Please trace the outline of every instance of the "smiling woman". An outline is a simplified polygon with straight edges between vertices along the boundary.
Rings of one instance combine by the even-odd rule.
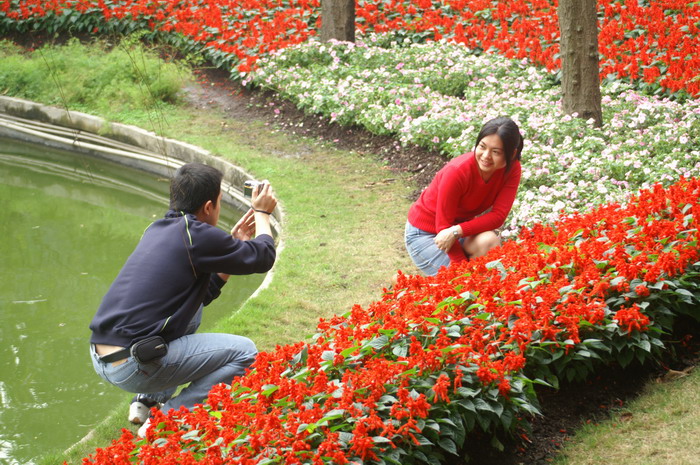
[[[427,275],[435,275],[442,267],[484,255],[493,248],[501,244],[496,229],[502,226],[514,202],[521,176],[520,160],[523,144],[523,138],[516,123],[506,116],[489,120],[482,128],[477,138],[474,151],[455,158],[443,167],[409,210],[405,231],[405,243],[410,256],[418,268]]]

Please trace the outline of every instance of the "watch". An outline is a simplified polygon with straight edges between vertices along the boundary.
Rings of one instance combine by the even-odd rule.
[[[459,238],[460,236],[459,231],[457,227],[453,227],[452,232],[452,233],[455,238]]]

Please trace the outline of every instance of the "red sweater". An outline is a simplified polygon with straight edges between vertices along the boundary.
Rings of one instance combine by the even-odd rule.
[[[473,151],[462,155],[448,162],[436,175],[429,186],[422,192],[419,198],[411,207],[408,214],[408,221],[414,226],[425,231],[435,234],[442,230],[455,225],[461,225],[464,237],[495,229],[503,225],[515,199],[521,176],[521,166],[519,161],[515,160],[507,174],[504,167],[496,171],[487,183],[482,180]],[[458,240],[448,252],[451,262],[462,261],[466,259]],[[478,216],[491,207],[488,213]]]

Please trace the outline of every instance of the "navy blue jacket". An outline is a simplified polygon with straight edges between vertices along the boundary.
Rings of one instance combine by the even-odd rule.
[[[128,259],[102,301],[90,325],[92,332],[91,343],[112,345],[126,347],[148,336],[160,335],[168,342],[183,336],[190,321],[201,305],[206,305],[219,296],[225,282],[216,273],[239,275],[268,272],[272,267],[276,257],[275,245],[272,237],[265,234],[248,241],[240,241],[221,229],[199,221],[191,214],[184,214],[170,210],[164,218],[154,222],[145,231],[139,243]]]

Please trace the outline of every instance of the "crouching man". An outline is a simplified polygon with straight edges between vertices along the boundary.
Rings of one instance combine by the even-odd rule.
[[[242,375],[254,361],[257,354],[255,344],[246,337],[220,333],[194,334],[201,321],[202,308],[218,297],[229,276],[268,272],[277,257],[270,225],[270,214],[278,204],[269,184],[263,183],[252,195],[251,208],[233,228],[230,234],[216,227],[221,209],[221,171],[203,164],[189,163],[176,170],[170,186],[170,209],[165,216],[148,227],[103,299],[91,323],[91,354],[95,370],[106,381],[126,391],[137,393],[130,407],[129,420],[141,425],[138,434],[143,438],[149,425],[149,408],[159,405],[164,412],[184,406],[189,409],[206,398],[211,387],[220,383],[230,383],[234,377]],[[191,383],[174,397],[177,387],[187,383]]]

